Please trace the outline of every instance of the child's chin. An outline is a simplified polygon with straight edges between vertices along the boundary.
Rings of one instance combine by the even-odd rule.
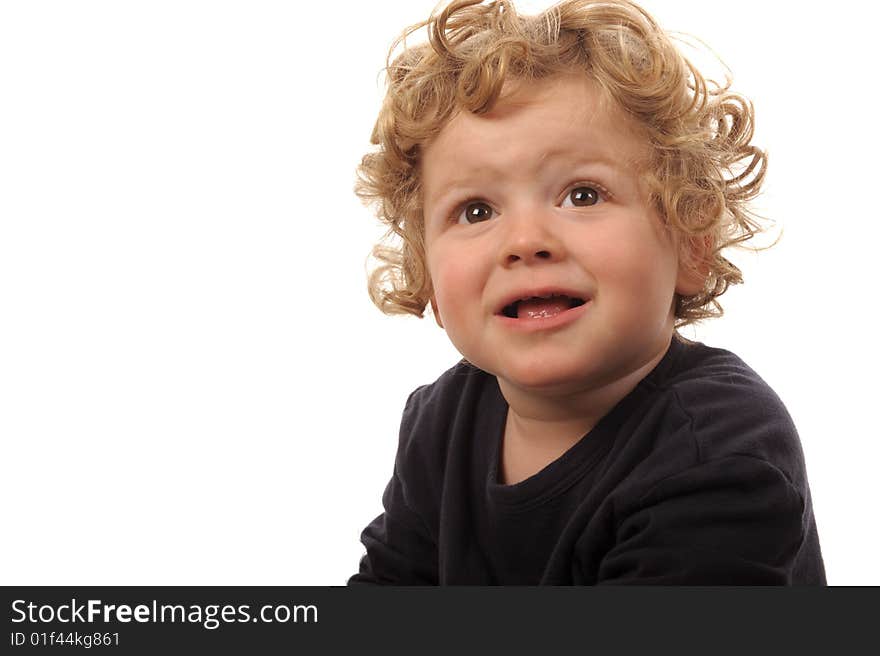
[[[496,376],[504,379],[511,384],[519,388],[537,391],[548,391],[568,389],[581,383],[583,377],[576,368],[570,366],[554,366],[543,363],[508,367],[502,372]]]

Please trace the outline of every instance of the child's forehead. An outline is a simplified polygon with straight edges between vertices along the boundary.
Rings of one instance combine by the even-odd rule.
[[[544,115],[555,122],[552,127],[563,129],[574,123],[584,126],[595,126],[599,128],[625,127],[628,115],[603,89],[596,81],[586,74],[569,73],[534,80],[512,79],[505,82],[498,101],[492,109],[482,116],[488,119],[500,119],[516,114],[523,115],[527,110]]]
[[[424,160],[488,161],[494,158],[514,160],[538,148],[545,154],[554,154],[561,157],[585,154],[628,165],[643,159],[650,149],[641,127],[593,81],[586,75],[560,75],[535,81],[515,80],[506,83],[498,101],[488,113],[478,115],[462,110],[454,115],[424,149]]]

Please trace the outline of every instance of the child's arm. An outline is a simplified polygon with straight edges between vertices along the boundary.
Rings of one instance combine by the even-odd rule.
[[[438,585],[438,560],[436,543],[423,519],[412,507],[411,491],[406,486],[406,474],[417,476],[412,471],[412,459],[408,457],[408,446],[416,431],[414,424],[418,405],[417,399],[419,390],[415,390],[408,398],[401,421],[399,443],[392,477],[385,490],[382,499],[385,512],[372,521],[361,534],[361,540],[366,548],[366,553],[361,559],[359,572],[349,579],[348,585],[367,584],[406,585]]]
[[[821,557],[818,553],[804,554],[803,550],[818,549],[818,542],[810,539],[811,526],[805,524],[813,514],[805,511],[805,500],[779,469],[762,459],[744,455],[733,455],[701,464],[658,482],[638,498],[620,508],[624,516],[617,526],[617,543],[604,557],[599,568],[598,584],[731,585],[790,585],[797,564]]]
[[[361,559],[359,573],[349,578],[348,585],[366,584],[405,585],[437,585],[438,580],[436,547],[419,518],[408,506],[403,496],[403,488],[395,465],[394,474],[383,495],[384,513],[371,522],[362,533],[361,540],[366,548],[366,553]]]

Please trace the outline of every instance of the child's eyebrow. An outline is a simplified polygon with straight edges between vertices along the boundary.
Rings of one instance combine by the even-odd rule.
[[[461,187],[473,186],[481,179],[489,179],[496,180],[504,176],[507,172],[504,167],[499,167],[487,162],[483,162],[478,165],[470,167],[465,164],[457,167],[453,177],[446,179],[441,178],[435,185],[437,189],[435,193],[426,195],[426,203],[439,204]],[[572,168],[580,166],[598,165],[603,168],[605,174],[617,180],[625,178],[627,171],[632,169],[632,163],[629,159],[621,158],[619,162],[599,154],[571,154],[568,150],[546,150],[536,162],[540,164],[551,158],[557,159],[567,166]]]

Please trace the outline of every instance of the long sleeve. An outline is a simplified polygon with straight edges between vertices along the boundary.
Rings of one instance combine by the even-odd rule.
[[[528,478],[510,486],[498,481],[509,406],[495,377],[463,361],[411,394],[404,408],[393,471],[383,496],[384,512],[361,532],[366,552],[349,584],[440,585],[827,585],[810,487],[797,429],[780,398],[746,363],[729,351],[673,340],[663,360],[571,448]]]
[[[366,554],[361,558],[359,572],[348,579],[348,585],[368,584],[379,585],[436,585],[438,581],[438,561],[436,541],[428,529],[423,518],[411,506],[412,484],[426,484],[413,469],[419,458],[412,457],[414,452],[411,448],[417,430],[414,425],[418,407],[417,390],[408,398],[401,422],[399,444],[392,477],[383,494],[384,513],[375,518],[362,532],[361,541],[366,548]]]
[[[419,519],[408,507],[404,498],[402,485],[396,470],[383,495],[384,513],[371,522],[362,533],[361,540],[366,548],[366,553],[361,560],[359,573],[349,578],[348,585],[364,584],[409,585],[437,585],[437,565],[436,546]]]
[[[631,503],[622,503],[617,531],[617,543],[602,560],[598,575],[598,584],[725,585],[790,585],[796,558],[806,539],[804,500],[779,469],[759,458],[735,455],[700,464],[658,482]]]

